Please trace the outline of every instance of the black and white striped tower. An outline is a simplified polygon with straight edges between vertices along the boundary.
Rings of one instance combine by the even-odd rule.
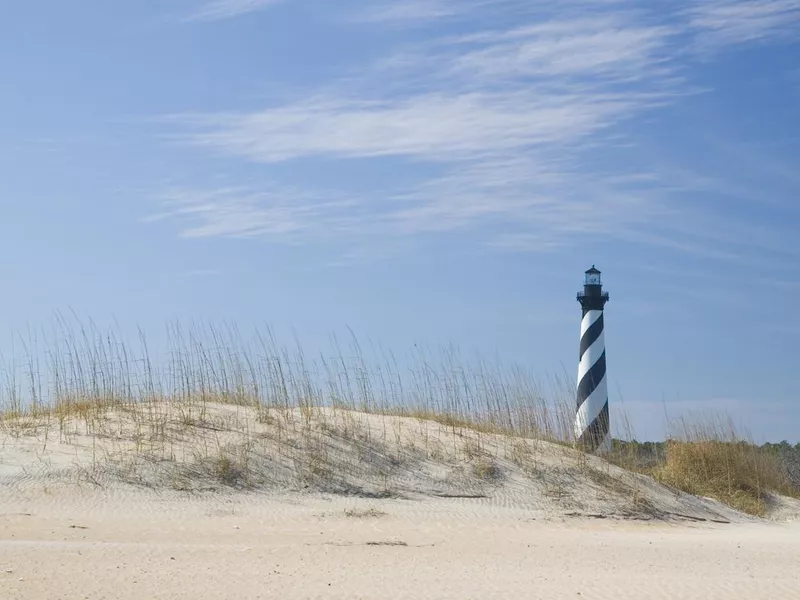
[[[604,341],[604,306],[609,300],[609,294],[602,291],[601,272],[593,266],[585,272],[584,290],[578,293],[577,298],[582,308],[580,351],[577,390],[577,407],[575,423],[575,433],[577,445],[588,452],[606,452],[610,450],[611,444],[606,369],[606,357]]]

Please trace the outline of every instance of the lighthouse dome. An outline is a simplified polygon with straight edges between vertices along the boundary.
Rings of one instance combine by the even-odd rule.
[[[593,265],[590,269],[585,272],[585,276],[584,285],[601,285],[601,272]]]

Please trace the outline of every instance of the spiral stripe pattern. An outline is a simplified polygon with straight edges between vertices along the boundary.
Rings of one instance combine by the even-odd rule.
[[[575,424],[575,435],[579,446],[589,452],[600,452],[610,450],[610,430],[606,370],[606,356],[604,340],[604,323],[602,310],[586,310],[583,316],[581,327],[580,356],[577,391],[577,408]]]

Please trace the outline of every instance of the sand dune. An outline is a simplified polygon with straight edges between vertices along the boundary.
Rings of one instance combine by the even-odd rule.
[[[342,411],[268,411],[225,405],[184,406],[155,403],[147,407],[103,409],[102,414],[52,415],[4,422],[0,441],[0,597],[14,599],[65,598],[618,598],[800,598],[800,511],[796,502],[776,497],[770,521],[746,516],[711,500],[692,497],[561,446],[469,431],[408,417],[386,417]]]

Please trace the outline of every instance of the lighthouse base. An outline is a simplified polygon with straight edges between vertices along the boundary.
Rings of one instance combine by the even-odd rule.
[[[610,433],[607,433],[603,439],[577,439],[573,447],[580,451],[597,455],[605,455],[610,453],[612,449],[612,438]]]
[[[611,436],[609,433],[604,439],[598,446],[593,453],[600,455],[610,454],[612,447],[612,443]]]

